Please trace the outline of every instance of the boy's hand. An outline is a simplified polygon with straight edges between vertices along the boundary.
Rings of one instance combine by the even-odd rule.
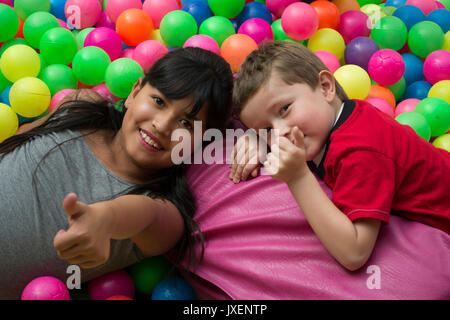
[[[277,135],[274,131],[275,139],[272,139],[273,143],[271,146],[271,151],[267,156],[267,161],[264,162],[264,167],[271,176],[276,179],[288,183],[294,179],[300,178],[310,171],[306,162],[306,155],[304,143],[304,135],[297,127],[293,127],[291,135],[291,139],[289,139],[283,135]]]
[[[70,263],[79,265],[83,268],[93,268],[104,263],[109,259],[110,251],[111,227],[112,219],[104,202],[101,202],[89,205],[79,201],[76,194],[70,193],[65,198],[63,202],[63,207],[67,214],[69,225],[68,231],[61,230],[54,236],[54,246],[58,253],[59,257],[66,260]]]

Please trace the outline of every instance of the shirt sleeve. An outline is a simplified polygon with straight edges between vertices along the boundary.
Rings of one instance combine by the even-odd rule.
[[[364,151],[354,151],[348,154],[337,162],[335,185],[333,187],[332,198],[335,205],[353,221],[360,218],[374,218],[388,223],[395,189],[395,164],[393,160],[378,152],[362,150]]]

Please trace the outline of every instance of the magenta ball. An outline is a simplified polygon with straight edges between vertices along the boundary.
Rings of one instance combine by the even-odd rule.
[[[129,297],[134,297],[135,290],[133,281],[130,275],[126,271],[122,270],[118,270],[104,275],[90,281],[88,285],[88,291],[89,297],[93,300],[105,300],[113,296],[119,295],[123,295]]]
[[[10,6],[13,7],[13,0],[0,0],[0,3],[2,3]]]
[[[436,0],[436,4],[439,10],[440,9],[446,9],[446,8],[441,2],[437,1]]]
[[[355,10],[351,10],[343,13],[340,18],[340,22],[339,26],[337,30],[343,38],[346,44],[355,38],[360,36],[369,37],[371,30],[369,27],[370,23],[369,17],[365,13],[361,11]]]
[[[96,27],[104,27],[109,28],[115,30],[116,28],[115,24],[109,17],[106,12],[107,11],[103,11],[100,18],[96,24]]]
[[[369,61],[368,68],[368,72],[370,76],[374,81],[383,86],[387,86],[392,85],[396,83],[400,80],[403,75],[405,71],[405,64],[400,54],[392,49],[383,49],[378,51],[373,54]]]
[[[430,84],[434,84],[442,80],[450,80],[450,51],[444,50],[436,50],[428,55],[424,62],[423,66],[423,70],[425,78]]]
[[[427,15],[432,11],[437,9],[437,5],[435,1],[436,0],[407,0],[405,4],[406,5],[410,5],[415,6],[422,10],[425,15]]]
[[[59,23],[61,28],[64,28],[70,31],[71,31],[69,27],[68,27],[66,22],[58,18],[57,19]]]
[[[96,46],[104,50],[109,56],[112,62],[113,61],[121,56],[122,47],[122,43],[120,38],[118,34],[112,29],[105,27],[99,27],[89,32],[85,39],[84,43],[84,47],[91,46]]]
[[[394,116],[394,111],[392,106],[390,103],[383,99],[378,97],[370,97],[365,100],[374,106],[374,107],[388,115],[393,118]]]
[[[286,34],[291,38],[295,40],[304,40],[310,38],[316,31],[318,27],[319,23],[319,19],[318,15],[314,9],[308,4],[301,2],[296,2],[289,5],[284,11],[282,15],[281,20],[282,27]]]
[[[313,52],[321,59],[323,63],[327,66],[331,73],[335,74],[334,73],[341,65],[339,61],[336,56],[332,53],[328,51],[325,51],[322,50],[318,51]]]
[[[65,14],[67,21],[73,25],[77,29],[83,29],[94,26],[100,18],[102,10],[102,6],[98,0],[67,0],[65,7]]]
[[[272,29],[270,24],[266,20],[259,18],[252,18],[245,21],[240,27],[238,31],[239,34],[243,34],[247,35],[253,39],[259,45],[265,41],[273,41],[274,37],[273,29]]]
[[[120,98],[113,95],[107,87],[105,83],[102,83],[91,88],[93,90],[100,94],[104,99],[109,100],[113,100],[111,101],[116,102],[121,99]]]
[[[147,40],[140,43],[135,49],[133,53],[133,60],[137,61],[141,66],[146,73],[150,67],[159,59],[168,53],[168,49],[160,42],[155,40]]]
[[[169,12],[180,9],[179,5],[177,0],[146,0],[143,4],[143,10],[147,12],[151,18],[155,29],[159,29],[161,21],[165,15]]]
[[[133,47],[129,47],[131,48],[128,48],[123,51],[122,50],[121,58],[128,58],[133,59],[133,55],[135,48]]]
[[[142,9],[142,4],[141,0],[107,0],[105,10],[111,21],[115,23],[117,19],[120,15],[123,12],[128,9],[136,8],[137,9]]]
[[[187,39],[183,46],[183,48],[190,47],[196,47],[201,48],[205,50],[208,50],[219,55],[220,55],[220,50],[219,46],[215,40],[211,37],[207,35],[199,34],[197,34]]]
[[[72,89],[64,89],[59,91],[52,97],[49,107],[49,112],[52,112],[55,108],[66,95],[76,90]]]
[[[68,290],[64,283],[57,278],[48,276],[36,278],[29,283],[24,289],[22,293],[21,300],[71,300],[70,295]]]
[[[266,6],[273,15],[277,18],[281,17],[286,7],[295,2],[298,2],[298,0],[266,0]],[[274,22],[277,19],[273,19]]]
[[[394,115],[396,117],[401,114],[405,112],[412,112],[414,111],[416,106],[421,100],[414,98],[409,98],[411,99],[406,99],[397,104]]]

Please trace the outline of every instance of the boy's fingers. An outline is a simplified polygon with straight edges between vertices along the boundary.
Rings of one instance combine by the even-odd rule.
[[[68,232],[62,232],[60,231],[55,235],[53,244],[56,249],[60,252],[62,252],[72,247],[77,244],[77,239],[75,236]]]
[[[304,135],[302,131],[296,126],[295,126],[292,131],[293,139],[293,144],[300,148],[304,148]]]

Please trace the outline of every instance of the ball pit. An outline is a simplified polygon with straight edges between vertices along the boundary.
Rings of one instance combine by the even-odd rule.
[[[439,25],[444,33],[448,32],[450,29],[450,10],[444,9],[438,9],[431,12],[426,16],[426,20],[434,22]]]

